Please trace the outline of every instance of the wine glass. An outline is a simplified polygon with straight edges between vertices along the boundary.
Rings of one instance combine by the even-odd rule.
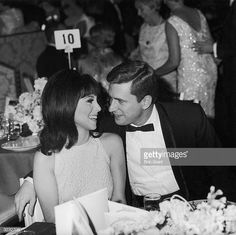
[[[8,133],[8,120],[5,118],[3,113],[1,113],[0,116],[0,139],[2,139],[6,137]]]
[[[159,204],[161,201],[161,195],[157,193],[151,193],[144,196],[144,209],[148,211],[152,211],[159,210]]]

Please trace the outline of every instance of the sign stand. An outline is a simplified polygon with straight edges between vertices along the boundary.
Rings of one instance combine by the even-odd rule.
[[[79,29],[71,29],[69,30],[58,30],[54,31],[55,43],[57,51],[58,50],[64,50],[64,52],[68,54],[68,59],[69,69],[73,68],[72,67],[71,62],[71,53],[73,52],[73,48],[79,48],[81,47],[80,34]]]
[[[71,65],[71,53],[73,52],[73,48],[71,46],[67,45],[65,48],[64,52],[65,50],[65,53],[69,54],[68,55],[68,62],[69,68],[70,70],[72,66]]]

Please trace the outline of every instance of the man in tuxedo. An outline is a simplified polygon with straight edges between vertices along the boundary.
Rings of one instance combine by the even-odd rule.
[[[138,206],[141,206],[144,195],[149,193],[158,192],[164,197],[169,197],[174,193],[178,193],[188,197],[188,189],[190,192],[190,197],[204,197],[209,188],[208,184],[203,184],[202,180],[207,181],[207,169],[203,167],[193,167],[182,169],[176,166],[152,166],[142,165],[140,161],[141,156],[140,150],[143,148],[153,148],[157,149],[173,148],[216,147],[220,146],[218,139],[212,127],[209,123],[200,105],[182,101],[176,102],[157,102],[157,79],[154,74],[152,68],[143,62],[137,61],[123,63],[114,68],[108,75],[107,79],[109,83],[109,93],[111,100],[109,110],[114,116],[115,123],[121,126],[126,126],[122,129],[127,133],[123,134],[126,144],[127,164],[128,172],[131,188],[134,194],[134,199],[138,201]],[[151,125],[151,131],[141,129]],[[100,125],[104,127],[110,122],[106,122]]]
[[[150,193],[157,192],[161,194],[163,198],[168,197],[176,193],[180,194],[188,198],[188,190],[190,190],[190,194],[199,193],[203,194],[198,196],[204,197],[208,191],[210,185],[206,184],[206,172],[204,168],[198,168],[192,167],[191,170],[183,172],[181,168],[177,166],[171,166],[171,159],[166,166],[150,165],[143,165],[140,160],[142,157],[140,151],[143,148],[151,148],[160,149],[184,147],[186,148],[197,147],[217,147],[220,145],[218,139],[203,110],[200,105],[189,102],[180,101],[176,102],[157,102],[157,79],[152,68],[144,62],[138,61],[130,61],[121,64],[112,69],[107,78],[109,84],[109,93],[111,100],[109,110],[113,115],[115,123],[112,120],[111,115],[105,115],[100,119],[99,130],[107,132],[115,132],[120,134],[123,138],[126,149],[127,168],[131,187],[133,194],[133,205],[142,206],[144,195]],[[15,198],[18,213],[20,217],[26,203],[30,201],[30,212],[32,213],[35,200],[35,194],[27,181],[20,189]],[[199,178],[204,181],[198,182]]]
[[[197,52],[202,53],[212,53],[213,51],[215,57],[222,60],[223,70],[223,76],[221,81],[221,87],[220,91],[221,97],[220,103],[222,104],[221,112],[219,114],[221,118],[221,122],[226,123],[225,133],[223,133],[223,138],[228,140],[226,144],[225,142],[225,146],[230,147],[236,147],[236,0],[230,0],[230,7],[229,12],[223,25],[221,36],[219,40],[213,44],[210,42],[196,42],[193,47]],[[218,124],[222,125],[221,123]]]

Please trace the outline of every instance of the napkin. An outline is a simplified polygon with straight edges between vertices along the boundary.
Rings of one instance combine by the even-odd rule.
[[[75,234],[86,235],[90,235],[94,234],[91,228],[94,226],[96,231],[102,230],[106,228],[104,213],[108,211],[108,195],[106,188],[95,192],[75,199],[59,205],[55,207],[55,215],[56,231],[57,235],[63,235],[67,234],[68,235]],[[89,220],[91,221],[89,226]],[[94,225],[91,226],[91,222]]]
[[[130,220],[136,221],[141,217],[147,215],[149,212],[145,210],[130,206],[110,201],[108,202],[109,208],[109,212],[105,212],[105,219],[106,227],[108,227],[115,222],[121,220]]]

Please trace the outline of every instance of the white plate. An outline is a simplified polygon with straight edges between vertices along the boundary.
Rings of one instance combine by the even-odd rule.
[[[2,136],[0,136],[0,140],[4,139],[8,136],[4,135]]]
[[[39,138],[38,136],[30,136],[28,137],[21,137],[15,141],[10,141],[3,144],[1,146],[3,149],[8,150],[19,152],[26,151],[33,149],[39,146],[40,143]]]
[[[16,147],[4,146],[2,145],[1,147],[6,150],[12,150],[10,151],[20,152],[27,151],[35,148],[39,146],[39,143],[38,145],[23,147]]]
[[[18,228],[6,234],[7,235],[16,235],[21,231],[26,228],[24,227],[22,228]]]

